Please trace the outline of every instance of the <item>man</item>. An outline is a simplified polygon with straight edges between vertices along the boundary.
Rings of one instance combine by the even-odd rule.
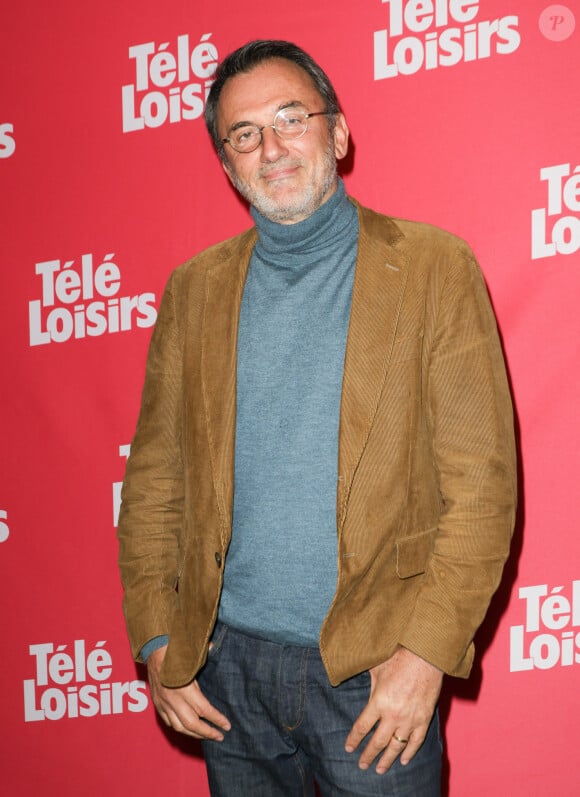
[[[335,164],[347,154],[349,130],[328,77],[305,52],[287,42],[255,41],[232,53],[220,66],[207,103],[206,122],[227,177],[250,204],[255,228],[199,254],[171,275],[150,348],[140,419],[127,468],[119,528],[126,617],[134,655],[147,663],[153,701],[166,724],[203,741],[212,795],[314,795],[314,781],[325,795],[438,795],[441,753],[436,706],[444,673],[467,678],[473,659],[473,637],[499,581],[513,526],[515,498],[512,416],[501,351],[483,280],[470,250],[462,241],[433,227],[382,217],[347,198]]]

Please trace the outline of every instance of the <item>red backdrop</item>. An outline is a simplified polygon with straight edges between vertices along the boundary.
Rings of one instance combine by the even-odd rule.
[[[431,221],[470,241],[484,269],[501,330],[516,404],[521,457],[521,506],[513,551],[503,584],[478,639],[479,661],[470,682],[448,682],[442,703],[448,751],[445,791],[455,797],[577,795],[576,747],[580,724],[580,563],[575,501],[580,464],[577,417],[580,334],[580,160],[578,99],[580,2],[551,5],[543,0],[297,0],[285,5],[134,0],[122,3],[24,0],[4,9],[1,34],[0,166],[2,209],[2,463],[4,471],[0,492],[0,546],[3,642],[1,784],[6,795],[156,795],[160,787],[175,795],[208,795],[199,748],[164,731],[155,719],[141,671],[131,662],[121,614],[115,530],[119,486],[138,408],[147,346],[163,286],[171,270],[197,251],[250,225],[247,211],[227,183],[208,142],[201,115],[216,59],[253,37],[288,38],[313,53],[333,78],[352,129],[353,147],[344,174],[348,190],[362,202],[388,214]]]

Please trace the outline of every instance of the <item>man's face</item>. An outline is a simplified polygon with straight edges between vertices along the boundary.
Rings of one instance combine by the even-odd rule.
[[[292,224],[307,218],[328,200],[337,187],[336,160],[345,156],[348,144],[348,129],[342,114],[337,114],[335,130],[330,135],[327,116],[316,116],[309,119],[307,132],[300,139],[282,140],[271,127],[263,129],[261,145],[251,153],[238,153],[226,142],[226,159],[223,165],[227,175],[236,188],[258,211],[271,220],[283,224]],[[251,72],[239,74],[227,81],[220,96],[217,112],[218,131],[221,138],[227,138],[234,125],[246,121],[260,126],[273,124],[275,115],[282,107],[298,103],[308,112],[325,111],[324,103],[308,74],[292,62],[282,59],[273,59],[257,66]]]

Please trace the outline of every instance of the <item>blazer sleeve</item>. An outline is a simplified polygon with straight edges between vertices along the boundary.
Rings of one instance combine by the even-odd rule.
[[[431,434],[433,461],[439,487],[442,508],[431,557],[409,621],[400,640],[401,644],[450,674],[467,676],[473,659],[473,638],[484,617],[493,594],[498,587],[514,526],[516,503],[516,463],[512,407],[501,346],[494,316],[480,269],[467,245],[460,243],[449,267],[437,302],[426,371],[426,412]]]
[[[176,276],[175,272],[167,284],[150,344],[139,418],[128,461],[123,487],[118,529],[120,570],[124,591],[123,607],[133,656],[139,661],[142,646],[154,637],[169,634],[176,605],[176,589],[180,565],[180,538],[183,532],[184,478],[181,443],[182,365],[182,349],[176,315],[174,295]]]

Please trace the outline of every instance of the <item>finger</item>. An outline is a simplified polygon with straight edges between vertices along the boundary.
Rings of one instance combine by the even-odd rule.
[[[166,720],[170,727],[179,732],[200,739],[210,739],[218,741],[222,741],[224,737],[221,730],[206,722],[189,700],[185,700],[182,696],[180,700],[170,702],[166,701],[157,707],[160,714]]]
[[[227,717],[218,710],[205,696],[198,685],[197,681],[194,681],[194,689],[192,703],[197,714],[223,730],[228,731],[231,729],[231,724]]]
[[[221,742],[224,738],[224,734],[219,730],[213,726],[207,723],[201,718],[189,720],[186,725],[184,725],[180,728],[176,728],[176,730],[198,739],[206,739]]]
[[[156,709],[159,716],[163,722],[167,727],[171,727],[171,722],[167,714],[167,712],[160,707],[156,705]]]
[[[405,753],[410,743],[409,737],[399,732],[392,735],[384,751],[377,764],[376,769],[377,774],[384,774],[401,755]]]
[[[395,759],[399,754],[404,746],[397,743],[397,747],[389,747],[392,741],[392,727],[390,724],[380,723],[377,727],[365,747],[359,759],[359,767],[362,769],[368,769],[372,763],[383,751],[387,750],[387,758]]]
[[[419,750],[425,738],[425,734],[421,735],[415,731],[410,738],[408,744],[400,755],[401,764],[404,765],[408,764]]]
[[[190,712],[186,718],[174,712],[169,712],[170,725],[175,731],[197,739],[205,739],[217,741],[223,741],[224,736],[222,732],[207,723],[202,719]]]
[[[368,704],[353,724],[345,742],[345,748],[346,752],[353,752],[367,735],[379,719],[379,714],[371,710]]]
[[[228,719],[216,709],[203,695],[198,685],[194,681],[187,689],[171,690],[164,690],[156,696],[154,703],[163,721],[176,731],[199,738],[204,738],[223,741],[223,734],[220,729],[229,730],[231,726]],[[213,723],[219,727],[214,727],[210,723]]]

